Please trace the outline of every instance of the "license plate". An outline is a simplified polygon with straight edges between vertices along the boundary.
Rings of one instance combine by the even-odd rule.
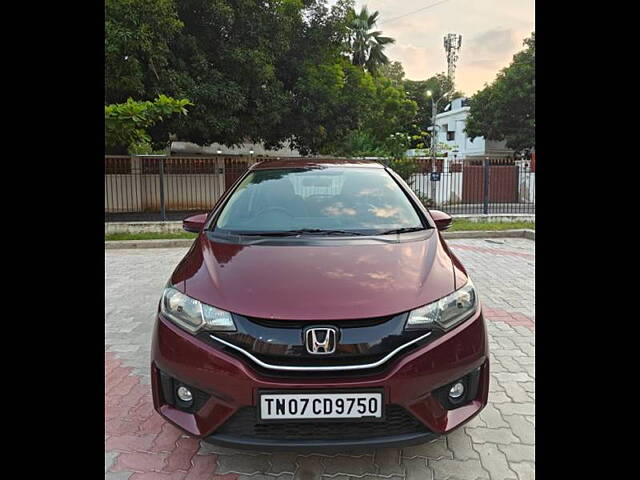
[[[298,394],[266,393],[261,393],[259,397],[259,404],[260,420],[295,420],[338,419],[356,419],[363,418],[382,419],[383,399],[381,392],[370,392],[350,393],[302,393]]]

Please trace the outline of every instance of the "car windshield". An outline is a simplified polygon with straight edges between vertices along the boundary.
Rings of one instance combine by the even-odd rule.
[[[400,187],[385,169],[377,168],[311,167],[306,168],[272,169],[256,170],[249,173],[232,194],[217,220],[216,231],[232,234],[272,234],[292,232],[307,233],[367,234],[398,233],[425,228],[414,207]]]

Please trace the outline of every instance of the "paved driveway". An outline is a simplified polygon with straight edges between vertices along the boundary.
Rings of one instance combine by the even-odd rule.
[[[105,331],[105,479],[153,479],[187,480],[206,479],[299,480],[448,479],[484,479],[497,480],[534,478],[535,325],[534,302],[534,242],[524,239],[467,239],[447,241],[470,272],[482,298],[490,336],[492,378],[488,405],[481,414],[462,428],[429,444],[402,449],[382,449],[359,455],[275,454],[231,450],[202,443],[186,436],[162,419],[152,408],[149,379],[150,332],[159,295],[173,268],[185,253],[187,249],[106,250]]]

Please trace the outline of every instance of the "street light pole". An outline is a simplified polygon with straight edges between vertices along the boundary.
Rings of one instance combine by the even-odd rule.
[[[434,164],[435,166],[435,160],[437,152],[437,128],[436,121],[437,109],[437,105],[440,99],[437,100],[433,99],[432,102],[432,155]],[[434,170],[432,165],[432,172]]]
[[[437,145],[438,139],[438,128],[436,124],[437,106],[438,100],[432,100],[432,163],[431,167],[432,177],[431,181],[432,193],[432,201],[435,205],[436,199],[436,190],[437,186],[436,182],[434,178],[433,172],[436,172]]]
[[[432,146],[431,150],[432,156],[431,173],[436,172],[436,165],[437,145],[438,141],[437,134],[437,130],[438,128],[436,124],[437,106],[440,100],[446,97],[448,92],[444,92],[438,99],[432,98],[432,133],[431,138],[432,142]],[[435,202],[436,180],[433,180],[433,175],[432,174],[431,187],[431,192],[433,197],[434,204]],[[429,89],[426,93],[428,97],[432,97],[433,93]]]
[[[448,92],[444,92],[438,99],[432,98],[432,156],[434,161],[437,153],[437,127],[436,123],[437,109],[438,102],[448,95]],[[427,90],[426,95],[431,98],[433,94],[431,90]]]

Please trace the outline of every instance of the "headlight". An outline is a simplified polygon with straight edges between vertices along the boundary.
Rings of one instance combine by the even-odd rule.
[[[203,330],[218,331],[235,331],[236,329],[231,314],[227,312],[201,302],[186,295],[171,287],[166,287],[161,300],[161,310],[164,315],[179,326],[193,333]]]
[[[430,328],[437,327],[448,330],[459,324],[471,316],[476,310],[478,304],[477,297],[473,284],[469,278],[465,286],[449,295],[429,304],[414,310],[410,312],[409,317],[406,324],[407,328]]]

